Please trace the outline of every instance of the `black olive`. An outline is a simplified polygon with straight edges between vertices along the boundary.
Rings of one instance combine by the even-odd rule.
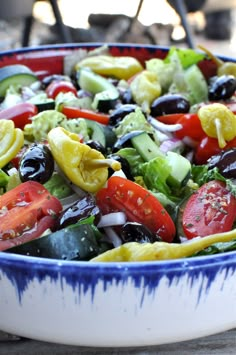
[[[66,227],[67,226],[77,223],[79,220],[87,218],[90,216],[95,216],[95,224],[98,222],[101,216],[100,210],[98,206],[96,204],[95,200],[93,196],[89,194],[88,194],[63,211],[61,213],[57,220],[56,227],[55,225],[55,230],[59,230]]]
[[[129,132],[118,138],[114,144],[113,148],[113,152],[116,152],[122,148],[127,147],[125,146],[130,146],[130,139],[134,137],[143,133],[144,132],[140,130],[137,130]]]
[[[221,175],[225,177],[226,178],[231,178],[236,179],[236,148],[232,148],[232,149],[227,150],[220,153],[211,157],[208,161],[208,166],[210,169],[214,168],[218,168]]]
[[[110,158],[115,160],[119,162],[120,162],[122,171],[123,171],[126,176],[129,180],[134,180],[132,175],[131,172],[130,166],[127,160],[123,157],[119,155],[113,154],[111,154],[106,157],[109,158]],[[109,178],[114,172],[115,171],[111,168],[109,168],[108,170]]]
[[[189,102],[183,95],[179,94],[166,94],[164,95],[159,97],[152,102],[151,107],[151,115],[154,117],[159,116],[176,113],[185,113],[189,112],[190,107],[190,103]]]
[[[216,101],[228,99],[232,97],[236,89],[236,78],[232,75],[223,75],[221,76],[216,76],[212,78],[211,79],[209,83],[209,91],[208,96],[209,100],[214,101]]]
[[[128,88],[129,89],[121,90],[120,93],[120,98],[122,103],[125,104],[134,104],[134,102],[131,90]]]
[[[106,154],[106,148],[98,141],[93,140],[89,140],[85,142],[89,147],[98,151],[104,155]]]
[[[125,116],[132,112],[134,112],[137,107],[137,105],[133,104],[124,104],[126,105],[121,105],[114,109],[110,115],[110,124],[114,126],[118,124]]]
[[[157,241],[158,240],[154,234],[144,225],[136,222],[127,222],[121,227],[120,232],[120,236],[122,240],[124,243],[129,242],[135,242],[144,243],[148,242],[149,243],[153,243]]]
[[[42,184],[46,183],[52,175],[54,170],[54,160],[50,150],[46,145],[34,143],[25,151],[20,160],[19,169],[19,175],[22,182],[29,181],[29,180],[36,181]]]

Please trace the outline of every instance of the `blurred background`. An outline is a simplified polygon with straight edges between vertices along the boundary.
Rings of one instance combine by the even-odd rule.
[[[27,46],[35,46],[43,44],[48,44],[68,42],[122,42],[178,46],[185,47],[189,46],[179,14],[166,0],[146,0],[142,1],[136,0],[122,0],[118,1],[102,0],[60,0],[56,1],[36,0],[1,0],[0,27],[0,51]],[[228,29],[221,35],[217,30],[223,31],[221,19],[212,23],[213,35],[206,36],[206,15],[201,9],[187,14],[187,20],[192,36],[194,46],[200,44],[217,54],[236,57],[236,27],[235,18],[236,10],[232,7],[230,22],[226,16],[223,23]],[[61,19],[65,27],[58,26]],[[55,2],[58,8],[54,8]]]

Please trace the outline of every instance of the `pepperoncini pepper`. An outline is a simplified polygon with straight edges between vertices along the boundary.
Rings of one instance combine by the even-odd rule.
[[[225,105],[218,103],[214,103],[209,105],[204,106],[199,109],[198,114],[202,127],[204,131],[208,136],[213,138],[217,138],[218,140],[219,147],[223,149],[226,145],[226,142],[231,140],[236,137],[236,117]]]
[[[78,135],[70,132],[61,127],[56,127],[49,131],[48,136],[48,141],[53,156],[59,167],[70,180],[73,183],[85,191],[93,193],[97,192],[105,183],[108,177],[108,167],[110,167],[114,170],[120,170],[121,166],[119,162],[111,159],[105,159],[102,153],[89,147],[88,145],[81,143]]]
[[[156,74],[153,72],[146,70],[144,70],[139,74],[131,81],[130,88],[134,101],[139,105],[140,105],[145,112],[149,112],[151,103],[158,97],[161,95],[161,86]]]
[[[101,75],[114,77],[118,79],[122,79],[127,80],[139,72],[143,70],[141,63],[136,59],[132,57],[127,56],[123,56],[117,57],[106,55],[99,55],[90,57],[89,56],[83,59],[75,65],[75,70],[78,70],[83,67],[88,67],[96,73]]]
[[[118,247],[107,251],[90,260],[97,262],[115,262],[148,261],[165,260],[182,258],[191,256],[196,253],[216,243],[225,242],[231,241],[236,238],[236,229],[231,231],[207,236],[203,238],[194,238],[191,242],[179,244],[173,243],[161,242],[147,243],[143,243],[131,242],[123,244]]]
[[[0,168],[4,167],[4,166],[12,160],[20,150],[24,144],[24,135],[22,130],[18,128],[15,128],[14,122],[11,120],[0,119]]]

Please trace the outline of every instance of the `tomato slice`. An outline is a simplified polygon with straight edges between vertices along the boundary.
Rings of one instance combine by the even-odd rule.
[[[226,187],[225,183],[215,180],[202,185],[189,199],[183,213],[183,229],[185,234],[188,239],[191,239],[198,236],[202,237],[213,234],[230,231],[232,229],[236,216],[236,199]]]
[[[0,119],[4,119],[11,120],[14,122],[15,127],[23,129],[26,124],[31,123],[31,122],[30,118],[36,115],[38,112],[37,106],[31,103],[23,102],[15,105],[11,107],[4,109],[0,112]]]
[[[62,107],[61,111],[68,119],[75,118],[83,118],[95,121],[101,124],[108,125],[110,120],[110,116],[107,114],[100,113],[90,110],[86,109],[82,109],[75,107],[69,107],[63,106],[65,107]]]
[[[0,197],[0,250],[4,250],[6,243],[1,243],[11,239],[18,239],[23,234],[27,232],[33,232],[32,236],[35,236],[41,225],[40,221],[44,219],[46,216],[49,217],[45,227],[46,229],[49,224],[52,228],[52,222],[55,223],[55,216],[61,212],[62,208],[61,202],[47,191],[40,183],[33,181],[28,181],[17,186]],[[41,230],[39,235],[42,235]]]
[[[178,123],[178,122],[182,117],[182,116],[186,114],[182,113],[175,113],[173,114],[168,114],[160,116],[155,117],[157,120],[165,124],[174,124]]]
[[[151,193],[141,186],[127,179],[117,176],[113,176],[108,179],[107,187],[100,190],[99,191],[96,196],[97,203],[103,214],[106,214],[112,212],[121,211],[125,212],[128,220],[134,222],[138,222],[144,224],[152,232],[160,236],[165,242],[172,242],[174,238],[176,231],[174,223],[169,214],[161,204]]]

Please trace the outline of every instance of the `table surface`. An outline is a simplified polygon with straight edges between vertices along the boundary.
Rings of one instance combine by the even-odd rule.
[[[169,355],[173,354],[178,355],[212,355],[210,354],[220,355],[236,354],[236,329],[211,336],[183,342],[163,345],[146,347],[133,348],[97,348],[74,346],[69,346],[37,341],[16,337],[12,339],[6,334],[0,331],[0,354],[17,355],[22,354],[26,355],[31,354],[35,355],[40,354],[73,355],[77,354],[88,355],[120,355],[118,354],[127,355],[152,355],[156,354],[161,355]]]

